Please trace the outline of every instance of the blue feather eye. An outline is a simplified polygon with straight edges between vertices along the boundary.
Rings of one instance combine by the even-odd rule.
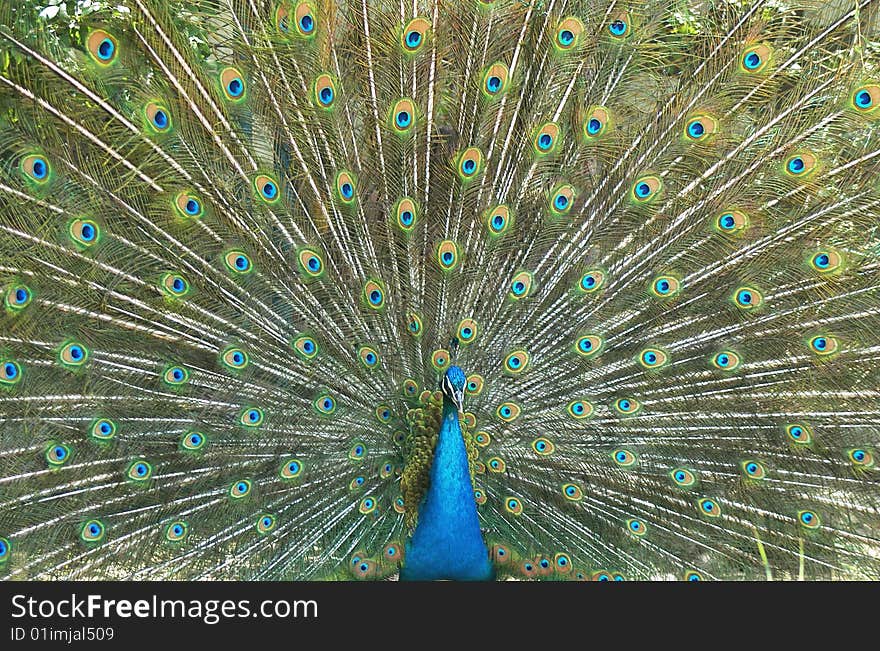
[[[809,152],[800,152],[788,158],[785,163],[785,171],[788,176],[795,177],[805,177],[810,175],[816,168],[818,161],[815,155]]]
[[[71,369],[80,367],[87,362],[90,356],[90,352],[88,348],[77,342],[69,342],[60,347],[58,354],[58,359],[61,364]]]
[[[101,230],[97,223],[90,219],[83,218],[73,220],[68,227],[68,234],[73,242],[82,249],[89,248],[97,244],[101,238]]]
[[[274,515],[268,514],[263,514],[257,517],[256,526],[257,532],[262,535],[268,534],[275,528],[277,521]]]
[[[353,460],[358,461],[364,458],[367,452],[366,446],[360,441],[356,441],[351,447],[348,455],[349,459]]]
[[[603,287],[606,279],[606,275],[604,271],[596,269],[585,272],[578,284],[578,288],[581,292],[588,293],[594,293]]]
[[[251,492],[252,488],[252,484],[250,480],[242,479],[233,482],[229,489],[228,493],[229,497],[235,500],[241,499],[247,497]]]
[[[172,366],[165,369],[162,376],[163,381],[167,384],[174,386],[181,385],[187,382],[189,378],[189,371],[183,367],[177,366]]]
[[[503,93],[506,88],[509,75],[509,70],[505,63],[497,62],[490,65],[483,74],[482,83],[482,90],[485,97],[490,98],[496,97]]]
[[[7,538],[0,538],[0,565],[8,561],[11,555],[11,544]]]
[[[371,369],[371,370],[377,368],[379,363],[379,357],[378,352],[373,348],[368,346],[364,346],[359,349],[358,354],[359,358],[366,368]]]
[[[703,141],[713,134],[717,131],[717,122],[713,117],[706,115],[699,115],[689,120],[685,130],[685,134],[688,140],[695,141]]]
[[[254,270],[250,258],[243,251],[237,250],[231,250],[224,254],[224,262],[228,270],[235,274],[249,274]]]
[[[368,306],[373,309],[379,309],[384,307],[385,300],[385,296],[382,286],[375,280],[369,280],[364,284],[363,294]]]
[[[389,406],[384,404],[380,405],[376,408],[375,414],[378,420],[383,423],[388,423],[391,419],[392,414],[391,410]]]
[[[508,230],[511,224],[511,211],[507,205],[502,204],[494,207],[485,213],[486,225],[491,236],[499,236]]]
[[[591,334],[580,337],[575,343],[575,349],[578,354],[586,358],[590,359],[597,356],[602,350],[604,346],[604,340],[601,336],[594,334]]]
[[[153,470],[151,464],[142,460],[138,460],[129,465],[126,471],[127,478],[136,482],[146,482],[152,475]]]
[[[638,459],[637,455],[625,449],[620,449],[612,452],[612,458],[618,466],[626,468],[631,467],[637,463]]]
[[[569,214],[574,204],[576,197],[576,190],[572,185],[566,184],[555,186],[550,195],[550,209],[552,214],[557,217]]]
[[[358,509],[361,514],[366,515],[375,511],[377,507],[377,501],[372,497],[369,496],[362,499],[359,505]]]
[[[562,486],[562,491],[565,498],[571,501],[580,501],[583,497],[583,492],[582,488],[578,485],[573,483],[567,483]]]
[[[852,95],[852,104],[855,109],[863,113],[873,113],[880,104],[880,85],[871,84],[866,86],[859,87]]]
[[[644,522],[638,519],[628,519],[627,522],[627,528],[630,533],[636,536],[642,537],[647,531],[647,527]]]
[[[356,181],[354,176],[350,172],[342,170],[338,173],[336,177],[335,185],[338,197],[344,205],[349,205],[353,203],[355,199]]]
[[[718,231],[727,234],[735,234],[741,232],[748,226],[749,222],[748,216],[743,212],[736,210],[724,211],[714,219],[713,226]]]
[[[168,542],[181,542],[187,537],[189,530],[189,526],[185,521],[179,520],[169,524],[165,530],[165,537]]]
[[[395,210],[395,217],[397,225],[405,232],[411,231],[416,221],[417,210],[414,200],[408,197],[403,197],[398,203]]]
[[[821,525],[821,520],[816,512],[809,510],[803,510],[798,512],[798,520],[802,526],[808,529],[818,529]]]
[[[634,414],[641,410],[641,404],[635,398],[621,398],[616,400],[613,404],[614,409],[620,414],[624,416],[629,416]]]
[[[712,357],[712,364],[714,367],[723,371],[734,371],[741,365],[741,358],[736,352],[729,350],[723,350]]]
[[[747,311],[759,308],[763,303],[763,297],[760,291],[751,287],[741,287],[736,289],[733,295],[733,299],[736,306]]]
[[[314,98],[320,108],[329,109],[333,106],[336,98],[336,88],[333,79],[327,74],[321,74],[316,80],[314,84]]]
[[[102,66],[106,66],[115,61],[118,53],[116,39],[109,33],[101,29],[95,29],[89,33],[86,39],[86,47],[93,60]]]
[[[721,516],[721,506],[714,500],[706,498],[698,500],[698,509],[703,515],[714,518]]]
[[[458,175],[462,181],[468,181],[474,178],[481,171],[483,159],[482,153],[477,147],[468,147],[458,154],[456,166]]]
[[[270,204],[277,202],[281,195],[279,190],[279,186],[276,180],[267,174],[262,174],[255,177],[253,184],[256,191],[260,199]]]
[[[572,17],[567,17],[561,21],[557,29],[554,41],[554,45],[557,50],[564,51],[570,50],[576,47],[584,30],[584,25],[578,18]]]
[[[500,405],[496,411],[496,415],[505,422],[510,422],[516,419],[520,415],[521,411],[520,407],[514,403],[510,402],[505,402]]]
[[[824,250],[816,253],[811,257],[810,262],[812,268],[821,274],[829,274],[840,269],[842,262],[842,258],[840,254],[833,250]]]
[[[189,293],[190,286],[187,280],[181,275],[173,273],[164,273],[160,280],[160,287],[166,295],[176,298],[180,298]]]
[[[0,385],[5,385],[10,386],[16,384],[21,381],[22,375],[21,368],[17,362],[10,360],[6,360],[1,362],[0,363]]]
[[[751,479],[766,479],[766,468],[759,461],[747,460],[741,463],[741,468],[745,476]]]
[[[415,106],[413,101],[408,98],[402,98],[395,103],[390,112],[390,118],[393,129],[397,134],[402,136],[410,134],[415,124]]]
[[[263,424],[265,416],[263,410],[257,407],[247,407],[242,411],[238,422],[243,426],[252,428],[254,427],[258,427]]]
[[[544,456],[550,456],[555,450],[555,446],[550,440],[544,437],[541,437],[534,440],[531,445],[532,449],[538,454]]]
[[[222,351],[220,355],[220,361],[223,366],[230,370],[237,371],[246,368],[249,363],[249,357],[245,351],[236,347],[229,347]]]
[[[874,457],[871,451],[861,448],[855,448],[847,451],[847,456],[854,466],[862,468],[872,468],[874,465]]]
[[[196,195],[185,191],[177,194],[173,203],[179,215],[184,218],[199,218],[203,215],[204,209],[202,203]]]
[[[80,536],[81,540],[87,543],[96,543],[101,541],[105,535],[105,525],[99,520],[90,520],[85,523],[80,530]]]
[[[41,184],[47,183],[51,175],[51,168],[46,158],[41,155],[35,154],[31,154],[23,157],[21,161],[20,166],[22,172],[28,180]]]
[[[305,361],[308,361],[312,359],[317,355],[319,349],[315,340],[311,337],[303,335],[295,339],[292,343],[293,348],[298,357]]]
[[[578,400],[570,402],[567,406],[567,413],[576,419],[583,419],[588,418],[593,415],[595,408],[593,404],[585,400]]]
[[[658,348],[647,348],[641,352],[638,358],[638,362],[644,367],[650,369],[657,369],[669,362],[669,357],[666,352]]]
[[[629,17],[625,12],[621,12],[614,16],[612,20],[608,25],[608,30],[612,37],[619,39],[629,36],[630,32],[630,22]]]
[[[635,181],[632,187],[631,196],[637,203],[646,203],[655,199],[662,189],[662,180],[657,176],[650,175],[641,177]]]
[[[300,476],[303,471],[303,465],[300,460],[291,458],[292,459],[286,459],[281,465],[279,469],[279,475],[282,479],[287,480],[295,479]]]
[[[296,7],[293,13],[294,19],[294,23],[297,34],[301,37],[306,38],[310,38],[314,36],[316,32],[316,19],[314,11],[308,2],[300,2]]]
[[[527,351],[523,350],[516,350],[507,355],[504,362],[504,368],[508,374],[516,375],[524,371],[527,367],[529,365],[530,357]]]
[[[670,476],[676,485],[683,488],[688,488],[696,484],[697,479],[695,474],[691,471],[685,468],[677,468],[670,472]]]
[[[748,73],[752,73],[761,71],[766,67],[770,60],[771,52],[770,48],[766,45],[760,44],[749,48],[744,52],[740,60],[741,70]]]
[[[439,244],[437,251],[437,260],[442,270],[446,271],[450,271],[456,268],[460,259],[460,252],[456,243],[451,240],[445,240]]]
[[[821,334],[810,339],[808,343],[810,350],[814,353],[820,356],[827,356],[836,352],[839,348],[839,341],[834,337],[829,335]]]
[[[786,433],[792,442],[799,445],[808,445],[812,443],[813,438],[811,429],[806,424],[800,423],[793,423],[785,426]]]
[[[71,454],[71,449],[66,445],[59,443],[49,445],[45,453],[46,460],[50,466],[54,468],[61,467],[69,461]]]
[[[404,52],[411,55],[419,51],[424,45],[427,38],[427,33],[431,26],[431,22],[421,17],[417,17],[408,22],[401,31],[400,42]]]
[[[188,431],[183,434],[180,444],[183,449],[191,452],[198,451],[204,448],[207,443],[207,437],[200,432],[194,431]]]
[[[511,299],[518,300],[526,297],[531,293],[533,282],[533,275],[527,271],[522,271],[515,275],[510,285],[510,290],[508,295]]]
[[[320,413],[326,415],[330,415],[334,413],[337,407],[336,400],[328,394],[323,394],[317,398],[313,404]]]
[[[703,579],[702,575],[695,571],[689,571],[685,573],[684,578],[685,581],[693,582],[702,581]]]
[[[228,67],[221,71],[220,78],[221,87],[226,99],[232,102],[238,102],[244,99],[246,94],[246,89],[244,80],[242,75],[236,68]]]
[[[488,460],[486,464],[487,468],[490,472],[498,474],[506,472],[506,464],[504,460],[499,457],[493,457]]]
[[[523,507],[522,502],[518,499],[514,497],[507,497],[504,501],[504,505],[505,511],[513,515],[519,515],[523,512]]]
[[[90,436],[99,441],[108,441],[114,438],[117,432],[117,426],[115,422],[104,417],[93,422],[89,429]]]
[[[560,128],[556,123],[548,122],[538,127],[533,137],[533,145],[534,151],[538,156],[549,154],[555,150],[560,138]]]
[[[149,102],[144,109],[144,114],[147,120],[147,123],[154,132],[163,133],[169,131],[171,124],[170,114],[165,106],[154,102]]]

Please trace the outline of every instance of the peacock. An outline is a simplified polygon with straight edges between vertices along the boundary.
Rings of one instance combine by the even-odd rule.
[[[876,0],[37,0],[10,0],[0,10],[0,576],[7,580],[877,580],[880,575],[880,6]]]

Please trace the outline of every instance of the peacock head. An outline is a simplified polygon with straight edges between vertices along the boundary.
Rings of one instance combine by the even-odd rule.
[[[450,366],[445,373],[442,380],[441,386],[444,397],[448,399],[457,407],[459,411],[463,411],[463,400],[466,378],[464,371],[459,366]]]

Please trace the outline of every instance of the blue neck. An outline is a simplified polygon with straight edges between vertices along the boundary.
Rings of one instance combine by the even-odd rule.
[[[443,417],[430,474],[430,487],[420,507],[417,527],[406,547],[404,563],[400,576],[401,580],[492,580],[495,571],[489,560],[489,555],[481,534],[466,451],[455,405],[444,398]]]

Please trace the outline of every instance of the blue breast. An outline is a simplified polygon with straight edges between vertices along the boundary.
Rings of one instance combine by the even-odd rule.
[[[455,406],[444,399],[443,418],[430,475],[430,487],[421,505],[417,527],[406,547],[406,554],[400,576],[400,580],[455,580],[470,581],[493,580],[494,568],[490,561],[487,548],[482,538],[465,447]]]

